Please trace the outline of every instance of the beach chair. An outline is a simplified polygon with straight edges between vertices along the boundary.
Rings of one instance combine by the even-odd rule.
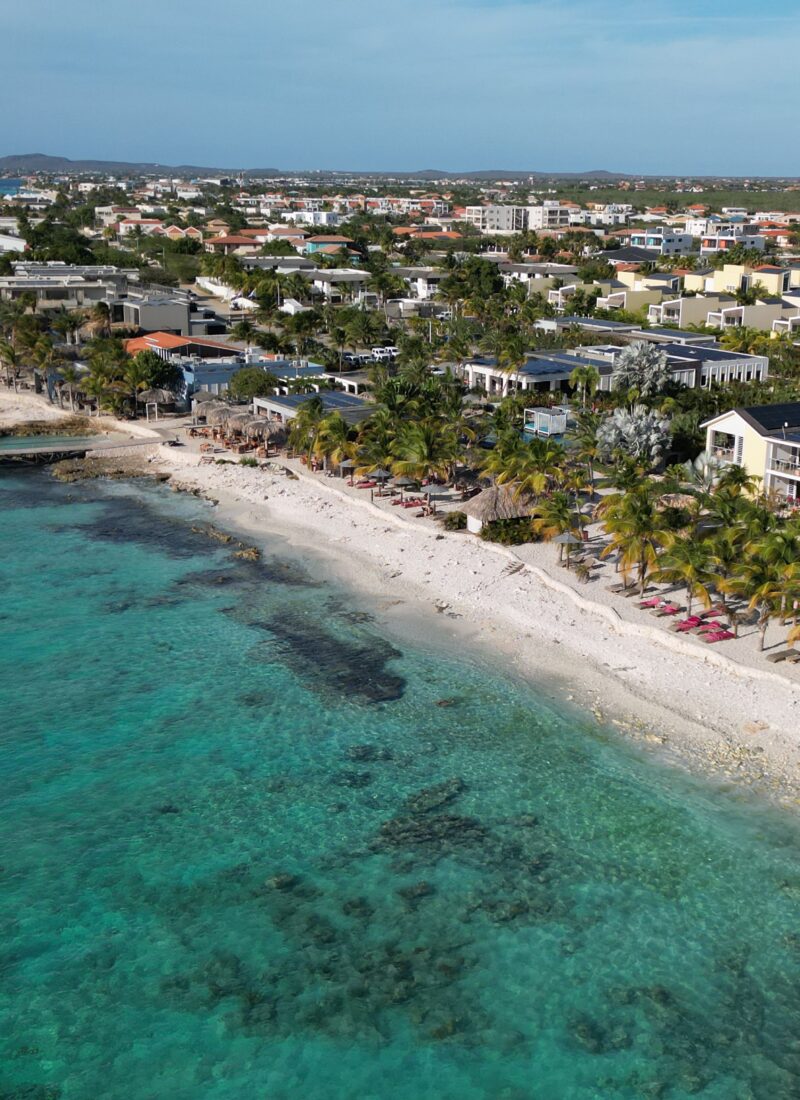
[[[699,613],[699,617],[702,619],[707,619],[716,615],[726,615],[727,613],[726,608],[721,604],[715,604]]]
[[[785,649],[769,655],[765,659],[771,663],[777,663],[797,657],[800,658],[800,652],[790,649]]]
[[[657,617],[668,617],[680,614],[683,609],[676,605],[670,604],[665,604],[652,613]]]
[[[663,597],[652,597],[639,603],[639,607],[645,609],[656,609],[663,601]]]
[[[726,629],[725,625],[723,623],[711,620],[713,621],[704,621],[699,624],[698,629],[698,633],[717,632]]]
[[[695,616],[691,616],[685,619],[671,625],[669,629],[674,632],[679,633],[685,633],[693,630],[702,625],[702,620]]]
[[[731,632],[723,629],[713,632],[709,632],[702,635],[703,641],[709,644],[711,644],[734,638],[734,634]]]

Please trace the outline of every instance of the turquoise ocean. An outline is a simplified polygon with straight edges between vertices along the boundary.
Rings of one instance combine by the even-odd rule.
[[[243,561],[196,529],[214,515],[206,504],[153,485],[61,485],[40,472],[0,475],[0,1100],[574,1100],[702,1097],[708,1100],[781,1100],[800,1096],[800,858],[794,817],[647,760],[587,716],[558,707],[547,691],[510,679],[479,656],[442,654],[389,638],[362,598],[333,585],[277,539],[260,562]]]

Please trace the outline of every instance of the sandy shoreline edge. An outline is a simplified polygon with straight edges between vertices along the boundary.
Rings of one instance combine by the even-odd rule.
[[[171,472],[174,485],[218,502],[218,522],[255,540],[277,536],[324,563],[336,580],[372,601],[388,628],[429,646],[437,642],[483,655],[489,666],[518,675],[593,713],[597,719],[620,729],[627,737],[684,766],[763,791],[784,804],[796,804],[800,796],[800,685],[766,669],[752,669],[649,624],[624,621],[614,608],[577,593],[536,564],[510,574],[509,568],[520,563],[514,552],[466,536],[417,525],[341,493],[332,481],[299,473],[296,480],[278,472],[229,466],[197,465],[197,456],[172,450],[158,459],[158,466]]]
[[[662,759],[717,778],[725,785],[757,791],[786,806],[800,802],[800,679],[737,661],[668,632],[640,612],[615,606],[602,581],[577,591],[558,577],[554,547],[538,545],[519,554],[460,533],[449,533],[430,523],[416,523],[340,490],[333,480],[299,470],[291,478],[279,468],[257,469],[231,465],[199,465],[199,454],[187,448],[160,448],[150,455],[150,466],[170,475],[173,486],[217,501],[217,522],[243,533],[256,542],[277,536],[314,559],[331,577],[367,599],[390,631],[431,648],[442,644],[451,652],[465,651],[486,661],[487,673],[503,670],[553,692],[555,698],[584,709]],[[0,425],[41,418],[44,403],[34,398],[12,402],[13,394],[0,395]],[[136,435],[159,437],[140,427]]]

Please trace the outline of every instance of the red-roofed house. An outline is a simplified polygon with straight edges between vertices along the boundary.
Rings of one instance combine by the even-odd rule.
[[[220,253],[227,256],[232,253],[245,254],[257,252],[260,246],[259,242],[241,234],[225,235],[208,239],[205,243],[205,252]]]
[[[152,350],[166,360],[173,354],[188,355],[197,355],[203,358],[218,358],[238,354],[241,350],[238,346],[218,341],[186,336],[180,336],[164,332],[155,332],[143,336],[130,339],[125,342],[125,350],[130,355],[135,355],[141,351]]]

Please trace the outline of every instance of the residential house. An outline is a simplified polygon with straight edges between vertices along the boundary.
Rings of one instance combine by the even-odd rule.
[[[800,402],[765,406],[734,408],[706,422],[706,450],[722,462],[743,466],[750,475],[761,479],[764,490],[793,505],[800,503]]]
[[[756,227],[743,223],[731,223],[719,224],[701,237],[700,255],[706,255],[723,251],[727,251],[736,246],[748,249],[763,251],[766,246],[766,238]]]
[[[194,356],[206,359],[231,357],[239,355],[242,349],[233,344],[218,340],[210,340],[203,337],[180,335],[164,332],[155,332],[129,339],[125,343],[125,349],[130,356],[144,350],[151,350],[167,361],[174,356]]]
[[[629,239],[631,248],[640,248],[655,255],[665,256],[686,255],[693,251],[693,238],[688,234],[679,232],[667,226],[662,225],[640,230],[634,230],[630,232]]]
[[[737,264],[725,264],[722,268],[691,272],[687,273],[684,278],[684,290],[702,293],[735,293],[739,291],[746,291],[760,283],[768,295],[775,296],[781,295],[793,285],[800,285],[800,272],[794,272],[790,269],[770,264],[757,265],[753,267]]]
[[[311,255],[322,250],[328,250],[332,245],[334,252],[344,251],[349,249],[354,243],[351,239],[340,235],[318,235],[307,238],[304,242],[303,249],[306,254]]]
[[[447,277],[447,272],[436,268],[424,267],[395,267],[390,269],[390,275],[398,276],[405,280],[411,291],[413,297],[422,300],[427,300],[432,298],[437,294],[439,285],[443,279]]]
[[[256,252],[260,247],[260,243],[249,236],[241,234],[230,234],[211,238],[206,241],[204,247],[206,252],[225,255],[236,254],[242,255]]]
[[[59,262],[29,263],[22,261],[13,264],[14,274],[0,277],[0,301],[13,301],[25,294],[35,294],[37,311],[83,308],[126,292],[130,279],[138,278],[138,272],[107,265],[70,265]]]
[[[674,325],[682,329],[690,325],[707,325],[709,314],[737,304],[734,296],[726,294],[701,294],[664,299],[662,302],[650,305],[648,309],[648,323],[652,325]]]
[[[527,212],[525,207],[509,205],[477,205],[466,207],[464,220],[483,233],[492,234],[511,234],[525,230],[527,221]]]
[[[535,205],[527,207],[527,228],[532,231],[568,228],[576,208],[574,204],[564,203],[557,200],[548,200],[539,205]]]
[[[318,269],[311,271],[301,270],[301,274],[310,280],[313,290],[330,300],[334,298],[343,298],[349,294],[353,294],[361,290],[370,277],[369,273],[351,269],[336,269]]]
[[[709,312],[706,323],[711,327],[723,329],[736,328],[753,328],[771,332],[775,321],[791,319],[798,316],[800,309],[797,305],[789,305],[780,297],[760,299],[752,304],[741,304],[734,302],[722,308]]]

